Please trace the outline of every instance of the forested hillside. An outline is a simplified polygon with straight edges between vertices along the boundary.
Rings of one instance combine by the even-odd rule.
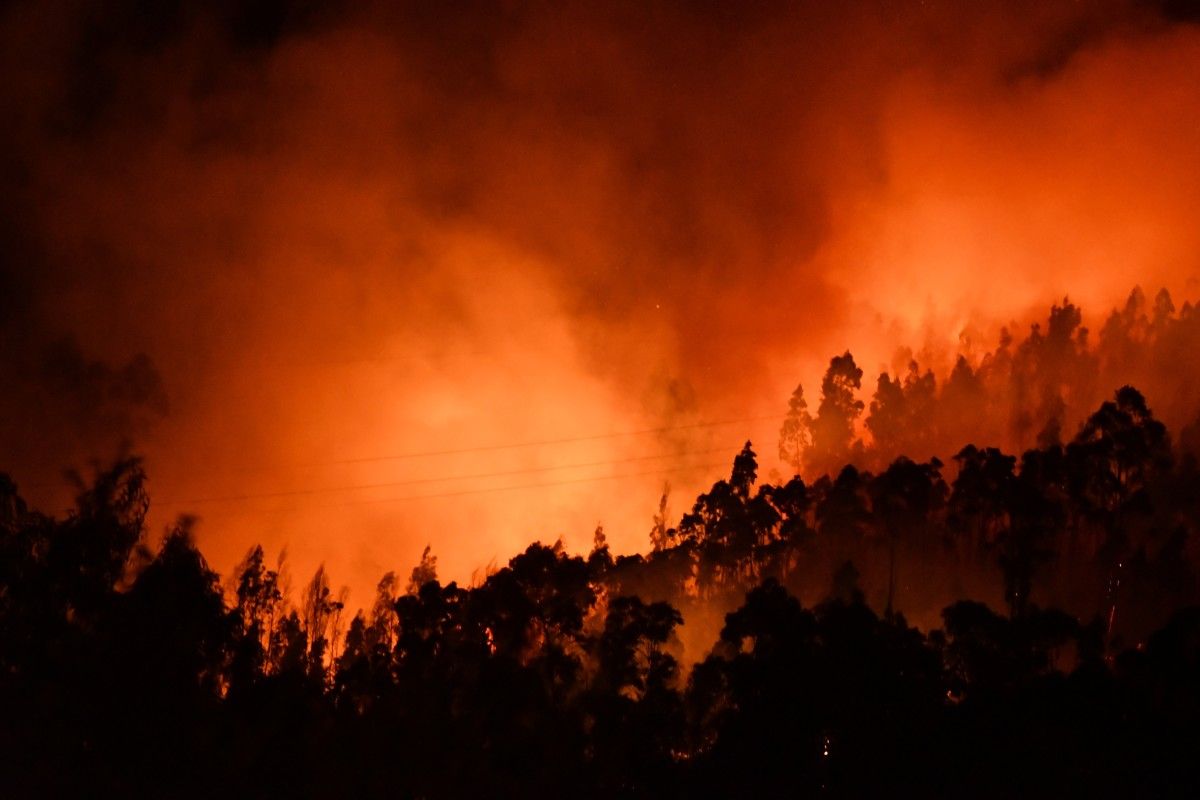
[[[601,528],[587,557],[536,542],[473,587],[439,582],[430,551],[405,579],[388,573],[369,609],[347,609],[322,569],[299,591],[288,593],[286,571],[256,547],[224,585],[197,550],[186,517],[151,551],[144,521],[150,502],[139,460],[125,458],[81,489],[74,511],[60,519],[29,511],[10,480],[0,482],[0,742],[6,796],[644,796],[648,797],[919,794],[933,796],[1172,794],[1200,787],[1195,754],[1200,746],[1200,596],[1196,558],[1200,521],[1195,457],[1176,448],[1137,390],[1125,386],[1088,418],[1073,438],[1014,455],[967,444],[951,465],[898,458],[876,474],[849,466],[809,484],[797,477],[777,486],[758,481],[756,455],[748,442],[730,470],[676,522],[659,509],[647,554],[613,556]],[[942,603],[931,624],[914,627],[907,611]]]

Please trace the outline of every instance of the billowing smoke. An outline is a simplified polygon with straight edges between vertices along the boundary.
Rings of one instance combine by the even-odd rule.
[[[799,380],[815,391],[831,354],[851,349],[871,382],[905,341],[919,365],[949,376],[960,350],[975,370],[996,345],[1000,324],[1026,323],[1064,294],[1089,311],[1118,304],[1134,283],[1195,297],[1200,235],[1192,217],[1200,201],[1200,33],[1185,5],[1130,3],[771,4],[703,9],[684,4],[464,4],[435,9],[421,4],[197,3],[11,2],[0,11],[3,212],[0,287],[5,442],[17,481],[42,485],[58,468],[130,443],[147,455],[159,523],[186,509],[200,513],[199,539],[216,567],[228,568],[257,540],[273,551],[287,544],[299,572],[325,560],[334,579],[369,588],[383,571],[413,563],[430,542],[446,577],[460,577],[536,537],[585,548],[599,519],[617,550],[642,548],[663,482],[671,481],[679,511],[747,436],[773,446],[783,402]],[[65,501],[51,486],[37,496],[53,509]]]
[[[920,460],[937,458],[948,464],[966,443],[1020,453],[1031,447],[1047,447],[1070,440],[1093,410],[1120,386],[1140,386],[1153,401],[1157,416],[1179,435],[1179,450],[1195,455],[1200,421],[1200,383],[1187,367],[1200,356],[1200,311],[1189,302],[1177,309],[1168,291],[1162,288],[1150,302],[1141,288],[1135,287],[1123,306],[1105,315],[1097,337],[1084,323],[1083,311],[1067,298],[1051,306],[1047,320],[1032,324],[1020,340],[1005,326],[998,332],[996,348],[986,352],[958,353],[951,368],[939,374],[918,362],[911,348],[900,347],[894,359],[895,368],[868,380],[849,352],[831,358],[820,386],[819,404],[810,409],[801,384],[792,394],[779,435],[779,458],[791,471],[812,478],[835,473],[847,462],[877,471],[901,455]]]

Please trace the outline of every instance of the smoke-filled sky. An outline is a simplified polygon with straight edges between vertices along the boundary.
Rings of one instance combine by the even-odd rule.
[[[905,345],[935,369],[995,346],[1000,324],[1026,325],[1068,294],[1093,326],[1137,284],[1195,301],[1200,286],[1200,8],[1189,2],[562,3],[64,2],[0,2],[0,289],[1,463],[50,512],[67,507],[61,468],[130,448],[146,456],[158,528],[183,511],[198,513],[200,546],[223,573],[255,542],[287,551],[299,581],[321,562],[361,601],[383,571],[408,569],[431,542],[443,576],[460,579],[538,538],[586,549],[599,522],[618,551],[642,549],[665,480],[677,515],[751,437],[770,469],[785,401],[798,380],[815,391],[830,355],[850,348],[872,381]]]

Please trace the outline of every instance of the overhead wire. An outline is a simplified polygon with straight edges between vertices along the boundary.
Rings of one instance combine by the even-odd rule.
[[[704,450],[688,451],[637,456],[626,458],[499,471],[431,477],[382,482],[323,487],[312,487],[266,492],[250,492],[232,495],[161,501],[155,503],[160,506],[214,503],[313,495],[339,492],[367,490],[463,480],[477,480],[514,475],[615,465],[668,458],[675,458],[724,452],[726,448],[711,448]]]
[[[697,464],[654,470],[544,482],[495,487],[475,488],[444,492],[419,494],[382,498],[363,498],[335,503],[322,504],[308,508],[338,508],[429,499],[434,499],[562,486],[649,476],[658,476],[688,471],[714,469],[728,465],[724,462]],[[238,509],[233,515],[282,513],[286,509]]]
[[[686,465],[666,469],[602,476],[597,476],[559,481],[498,487],[490,487],[457,491],[404,496],[392,498],[368,498],[355,501],[348,501],[345,505],[367,504],[381,502],[397,502],[406,500],[439,498],[538,488],[561,486],[609,480],[667,474],[692,470],[713,469],[729,465],[726,461],[713,463]]]
[[[675,426],[668,426],[620,432],[613,432],[581,436],[439,450],[368,456],[320,462],[320,465],[361,463],[470,453],[574,443],[607,439],[722,426],[784,419],[779,415],[704,422]]]
[[[371,455],[358,457],[286,464],[226,467],[224,471],[237,472],[262,472],[303,467],[315,467],[432,457],[556,445],[679,431],[767,421],[777,421],[785,418],[779,414],[747,418],[700,422],[682,425],[603,433],[580,436],[445,449],[441,450],[413,451],[404,453]],[[30,488],[49,488],[63,484],[38,483],[26,485]]]
[[[485,480],[499,477],[614,465],[723,452],[726,448],[656,454],[618,459],[496,471],[327,487],[312,487],[264,492],[248,492],[230,495],[159,501],[152,503],[157,507],[204,505],[309,496],[469,480]],[[780,415],[700,422],[688,424],[531,441],[361,457],[309,463],[301,466],[315,466],[365,463],[556,445],[758,422],[780,420]],[[362,498],[317,507],[338,507],[464,496],[581,484],[722,467],[724,462],[685,465],[661,469],[494,487],[479,487],[385,498]],[[241,509],[252,513],[254,509]]]

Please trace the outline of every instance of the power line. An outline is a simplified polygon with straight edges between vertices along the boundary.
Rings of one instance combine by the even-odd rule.
[[[371,498],[347,502],[340,505],[354,505],[387,502],[397,502],[406,500],[439,498],[537,488],[542,488],[635,477],[642,477],[694,470],[711,469],[728,466],[727,462],[716,462],[715,463],[688,465],[662,470],[654,470],[632,473],[574,479],[560,481],[466,490],[451,492],[403,496],[394,498]]]
[[[301,467],[311,467],[341,465],[412,459],[557,445],[680,431],[719,427],[731,425],[780,420],[784,418],[781,414],[753,417],[692,423],[684,425],[670,426],[560,438],[436,450],[367,456],[344,459],[306,462],[290,465],[225,468],[229,472],[263,472]],[[179,501],[163,501],[157,505],[177,505],[187,503],[204,503],[238,499],[243,499],[243,495],[226,498],[203,498]],[[269,493],[264,495],[248,495],[244,498],[304,494],[315,490],[298,490],[294,492]],[[38,483],[27,484],[27,488],[50,488],[69,485],[65,482],[61,484]],[[517,474],[520,470],[509,473],[492,473],[470,476],[455,476],[459,478],[479,478],[507,474]],[[421,479],[417,482],[452,479]],[[367,485],[349,488],[377,488]],[[578,466],[596,466],[600,463]],[[380,484],[377,486],[394,485],[402,484]],[[605,463],[625,463],[619,461]]]
[[[399,502],[414,500],[443,498],[541,488],[545,488],[638,477],[657,476],[688,471],[713,469],[728,466],[724,461],[715,463],[697,464],[664,469],[556,481],[461,490],[457,491],[409,495],[387,498],[366,498],[316,506],[309,506],[309,508],[342,508],[351,506]],[[284,509],[243,509],[234,513],[238,515],[251,514],[273,514],[282,513]]]
[[[677,458],[695,455],[707,455],[719,452],[725,452],[726,448],[711,448],[705,450],[658,454],[620,459],[567,464],[511,470],[413,479],[375,483],[327,487],[315,487],[299,489],[178,500],[160,501],[155,505],[164,506],[213,503],[312,495],[336,492],[398,487],[430,483],[493,478],[514,475],[621,464],[667,458]]]
[[[313,463],[313,465],[344,464],[406,459],[522,448],[526,447],[545,446],[668,432],[783,419],[780,415],[694,423],[686,425],[664,427],[572,437],[441,450],[370,456]]]

